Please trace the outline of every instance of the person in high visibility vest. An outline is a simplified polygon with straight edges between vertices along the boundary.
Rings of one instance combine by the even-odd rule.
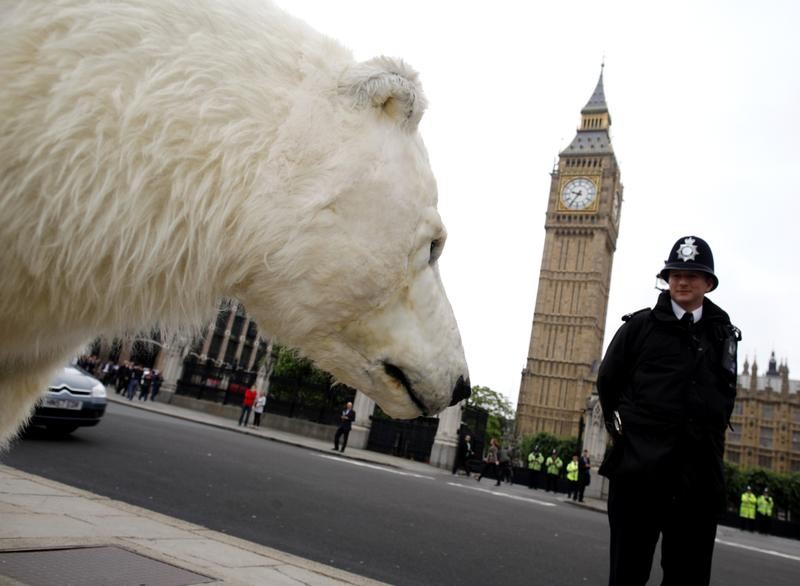
[[[768,488],[764,488],[763,493],[758,496],[756,505],[757,511],[757,526],[759,531],[763,533],[769,533],[771,528],[771,520],[773,512],[774,503],[772,498],[769,494]]]
[[[741,495],[739,515],[742,522],[742,529],[749,531],[753,531],[755,528],[755,524],[757,503],[757,499],[750,486],[747,486],[745,492]]]
[[[571,461],[566,465],[566,475],[568,483],[568,490],[567,497],[577,501],[578,495],[578,482],[579,468],[578,455],[574,454]]]
[[[550,491],[557,492],[557,482],[563,463],[558,455],[556,450],[553,450],[551,456],[548,456],[545,465],[547,473],[546,476],[546,491]]]
[[[528,455],[528,488],[534,488],[538,489],[540,481],[540,477],[545,459],[539,448],[538,444]]]

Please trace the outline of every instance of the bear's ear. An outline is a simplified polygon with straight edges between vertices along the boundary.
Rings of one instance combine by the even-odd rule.
[[[416,72],[402,61],[384,57],[379,57],[354,65],[345,72],[340,82],[340,90],[352,96],[357,108],[378,107],[392,119],[412,132],[416,130],[427,104]]]

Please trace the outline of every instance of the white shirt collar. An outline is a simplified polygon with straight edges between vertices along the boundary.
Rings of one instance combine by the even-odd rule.
[[[673,300],[671,299],[672,308],[674,313],[678,320],[680,320],[686,312],[684,309]],[[702,317],[703,309],[702,305],[696,309],[692,311],[694,324],[695,323],[699,322]]]

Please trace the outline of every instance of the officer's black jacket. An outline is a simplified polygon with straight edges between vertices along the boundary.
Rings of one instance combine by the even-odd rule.
[[[694,483],[701,479],[715,492],[722,489],[722,462],[725,429],[732,411],[736,392],[736,342],[739,333],[731,324],[727,314],[708,299],[704,300],[702,319],[692,326],[678,321],[672,309],[669,292],[662,292],[653,310],[643,310],[629,316],[613,338],[598,372],[597,388],[606,421],[612,420],[614,411],[618,411],[622,425],[622,435],[616,439],[600,470],[601,474],[611,477],[623,474],[642,474],[656,478],[678,480]]]

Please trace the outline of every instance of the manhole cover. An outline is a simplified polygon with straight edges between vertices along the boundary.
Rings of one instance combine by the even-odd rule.
[[[5,576],[28,586],[186,586],[211,582],[215,580],[118,547],[108,546],[80,548],[0,552],[0,578]]]

